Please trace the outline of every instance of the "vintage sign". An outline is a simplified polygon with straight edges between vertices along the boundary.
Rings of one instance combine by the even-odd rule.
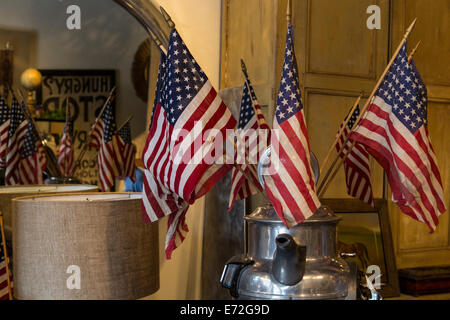
[[[69,102],[71,116],[74,121],[74,136],[75,158],[76,160],[85,142],[90,129],[101,109],[107,99],[110,92],[115,85],[115,70],[40,70],[42,77],[42,84],[41,88],[37,93],[36,120],[41,123],[44,122],[60,122],[60,126],[47,126],[50,128],[58,127],[58,132],[50,132],[48,133],[61,135],[65,116],[66,98]],[[89,147],[82,161],[76,164],[76,172],[75,176],[84,183],[98,185],[97,149]],[[48,131],[55,131],[55,129],[51,129]]]

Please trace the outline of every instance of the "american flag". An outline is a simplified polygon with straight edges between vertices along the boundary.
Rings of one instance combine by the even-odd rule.
[[[351,149],[350,154],[347,155],[348,151],[352,146],[352,142],[348,141],[347,138],[360,114],[359,106],[357,106],[350,118],[340,137],[336,145],[337,152],[340,152],[343,145],[347,140],[346,144],[340,155],[341,159],[346,156],[344,163],[344,169],[346,178],[347,194],[371,205],[374,206],[372,188],[370,180],[370,173],[369,154],[361,144],[357,144]],[[339,131],[340,132],[347,118],[341,123]]]
[[[185,222],[185,217],[189,204],[167,188],[165,187],[164,182],[158,174],[164,161],[169,158],[168,142],[168,123],[166,119],[166,113],[163,107],[163,94],[162,90],[164,83],[165,76],[166,56],[161,52],[161,62],[159,67],[155,98],[148,137],[142,156],[144,167],[143,195],[142,210],[144,221],[148,223],[155,221],[167,215],[169,216],[168,229],[165,246],[166,256],[169,260],[173,250],[178,247],[185,238],[188,228]]]
[[[127,121],[117,133],[119,137],[120,147],[122,159],[123,166],[122,170],[121,177],[129,177],[134,183],[136,180],[136,168],[135,161],[136,149],[132,143],[131,134],[131,130],[130,121]]]
[[[31,184],[44,184],[43,172],[46,168],[48,164],[44,148],[43,148],[42,144],[35,131],[33,124],[30,121],[28,124],[23,146],[21,154],[21,158],[19,165],[20,184],[26,185]]]
[[[8,106],[4,99],[0,96],[0,168],[4,168],[5,164],[5,160],[8,142],[9,135],[8,134],[10,121],[9,120],[10,115],[10,111]]]
[[[68,118],[65,125],[60,145],[58,151],[58,165],[63,176],[68,176],[71,174],[74,164],[74,160],[73,137],[73,120],[71,119],[70,110],[69,106],[67,104],[68,112]]]
[[[438,222],[438,216],[446,210],[441,179],[432,145],[428,135],[427,120],[427,90],[413,60],[409,64],[405,42],[389,70],[362,119],[350,136],[351,139],[366,146],[367,151],[380,163],[385,170],[391,187],[393,199],[404,213],[417,220],[426,224],[432,232],[436,229]]]
[[[264,175],[266,193],[280,219],[289,227],[302,222],[316,212],[320,205],[315,189],[314,179],[310,162],[310,149],[299,85],[298,72],[293,43],[293,27],[289,24],[288,29],[282,76],[277,102],[271,137],[271,150],[269,175]]]
[[[21,183],[19,171],[19,163],[21,159],[21,153],[24,143],[25,135],[27,131],[28,120],[26,118],[17,100],[13,97],[10,113],[10,123],[8,133],[8,142],[6,156],[5,185],[12,185],[19,184]]]
[[[264,115],[261,113],[257,115],[253,107],[252,100],[247,83],[244,83],[243,92],[241,103],[240,114],[237,130],[237,134],[242,135],[242,141],[247,144],[243,146],[238,139],[236,144],[238,149],[235,156],[236,162],[246,174],[233,167],[232,174],[231,187],[228,210],[231,210],[236,201],[247,198],[247,197],[258,193],[262,188],[259,189],[255,187],[260,185],[259,180],[252,172],[246,163],[244,155],[249,154],[247,159],[250,164],[257,164],[259,159],[259,150],[263,150],[260,145],[259,131],[255,131],[259,128],[258,117],[261,116],[260,121],[265,123]],[[249,182],[247,177],[251,178],[253,183]],[[268,128],[267,124],[264,125]]]
[[[102,143],[104,128],[105,125],[103,120],[104,116],[104,113],[94,124],[90,138],[89,146],[99,149]],[[108,101],[108,104],[105,110],[108,108],[111,108],[111,103],[112,102]]]
[[[248,87],[247,90],[249,89],[253,106],[256,111],[256,113],[258,120],[259,128],[263,130],[268,130],[270,133],[270,128],[266,121],[261,109],[261,107],[258,102],[256,95],[248,75],[246,69],[243,69],[244,75],[246,79],[246,84],[245,82],[244,87]]]
[[[144,188],[143,210],[150,221],[155,221],[165,216],[169,216],[169,225],[166,240],[166,255],[169,259],[172,252],[184,238],[187,228],[184,220],[188,205],[206,193],[222,178],[229,172],[230,166],[218,163],[218,159],[223,159],[223,151],[219,154],[215,154],[215,144],[219,143],[221,148],[229,130],[235,128],[236,122],[231,113],[222,101],[206,76],[189,51],[176,30],[172,29],[170,36],[166,61],[161,67],[165,70],[160,73],[162,82],[153,116],[152,123],[143,153],[143,162],[146,169]],[[217,136],[223,138],[218,142],[214,143]]]
[[[101,119],[103,124],[103,132],[98,133],[101,138],[98,156],[98,166],[99,178],[102,191],[107,191],[114,183],[114,177],[120,177],[122,171],[123,165],[120,149],[120,142],[116,130],[117,130],[112,106],[109,102]]]
[[[4,240],[1,233],[0,234],[0,300],[9,300],[8,276],[6,265],[7,262],[5,257],[6,257],[4,250],[4,246],[5,247],[3,242]],[[1,220],[0,219],[1,224],[0,225],[3,229],[3,224]],[[11,277],[10,276],[10,281],[12,281]]]

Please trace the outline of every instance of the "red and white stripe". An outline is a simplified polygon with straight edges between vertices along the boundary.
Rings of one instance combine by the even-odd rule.
[[[102,190],[104,192],[110,189],[110,188],[114,183],[114,178],[120,176],[122,171],[123,165],[121,154],[119,137],[116,133],[110,142],[106,143],[102,140],[98,155],[98,165],[100,185]]]
[[[373,195],[370,179],[370,169],[369,154],[361,144],[356,143],[345,160],[344,165],[347,193],[351,196],[369,204],[369,205],[374,206]],[[342,146],[347,138],[349,132],[346,125],[336,147],[338,153],[341,150]],[[344,149],[340,155],[342,159],[347,154],[349,149],[352,145],[352,142],[348,141],[347,142]],[[342,123],[339,132],[342,128]]]
[[[14,133],[13,136],[9,137],[6,158],[5,183],[7,185],[15,185],[21,183],[19,168],[19,163],[21,159],[21,152],[24,142],[25,135],[27,131],[28,124],[28,120],[24,120],[18,127]]]
[[[360,123],[351,135],[351,139],[364,144],[386,171],[393,194],[393,199],[404,213],[419,221],[427,224],[431,231],[435,230],[438,224],[438,216],[445,211],[444,197],[442,183],[435,156],[428,134],[428,130],[424,125],[413,134],[392,114],[392,108],[383,98],[376,96]]]
[[[9,128],[10,120],[6,120],[3,124],[0,125],[0,168],[4,168],[5,166],[5,159],[7,151],[8,142],[9,138]]]
[[[136,180],[136,169],[135,160],[136,150],[133,144],[127,143],[126,144],[120,136],[117,138],[119,139],[120,149],[120,154],[122,158],[122,162],[123,166],[122,170],[121,177],[129,177],[134,183]]]
[[[9,294],[8,283],[7,272],[6,267],[5,260],[1,261],[0,262],[0,300],[9,300]],[[3,250],[1,250],[2,252],[3,254]]]
[[[268,197],[281,220],[289,227],[293,226],[302,222],[316,212],[320,205],[315,189],[314,178],[310,163],[310,148],[308,138],[303,109],[280,124],[275,118],[273,128],[271,135],[272,144],[271,149],[269,175],[264,175],[265,189]]]
[[[215,160],[211,162],[205,160],[214,149],[214,143],[211,143],[215,137],[226,137],[226,129],[234,128],[236,122],[231,113],[224,104],[208,80],[182,113],[174,127],[167,122],[165,110],[157,103],[153,116],[153,124],[149,132],[146,147],[143,153],[143,160],[146,171],[146,177],[144,187],[143,211],[150,221],[156,221],[165,216],[173,215],[169,220],[169,226],[166,241],[166,255],[169,259],[173,249],[181,243],[187,230],[184,217],[186,213],[188,205],[205,194],[221,179],[226,175],[230,167],[223,164],[217,164]],[[217,160],[223,158],[223,153],[212,156]],[[190,132],[187,137],[182,136],[183,132]]]
[[[74,151],[72,142],[72,138],[64,132],[58,152],[58,165],[60,169],[61,174],[65,176],[69,176],[71,174],[74,164]]]
[[[259,158],[259,146],[258,144],[259,140],[257,128],[258,129],[257,117],[253,117],[243,129],[237,129],[237,134],[239,134],[242,139],[238,139],[237,144],[238,150],[236,150],[235,163],[240,166],[245,173],[245,175],[238,168],[233,168],[232,173],[228,210],[231,210],[235,202],[239,200],[244,199],[261,191],[254,186],[260,186],[259,180],[250,169],[247,163],[256,164]],[[245,142],[245,147],[240,142],[241,140]],[[249,182],[248,178],[252,179],[253,183]]]
[[[104,127],[104,123],[102,119],[100,118],[94,125],[94,127],[91,136],[91,140],[89,144],[89,146],[99,149],[102,144],[103,138]]]
[[[19,167],[20,183],[21,185],[44,184],[43,172],[46,168],[48,163],[44,148],[39,141],[38,143],[37,152],[35,152],[30,156],[26,158],[20,160]]]

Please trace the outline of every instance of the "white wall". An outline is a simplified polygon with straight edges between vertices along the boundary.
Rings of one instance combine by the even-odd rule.
[[[176,25],[178,31],[191,52],[214,86],[218,89],[220,64],[220,50],[221,0],[152,0],[156,7],[162,6],[169,14]],[[182,245],[175,250],[170,261],[165,260],[164,256],[160,257],[161,289],[149,299],[199,299],[201,295],[201,270],[204,211],[204,198],[198,200],[188,211],[186,218],[190,231]],[[160,221],[160,245],[162,248],[167,226],[167,218]]]
[[[28,30],[33,30],[38,33],[37,54],[37,65],[32,67],[46,69],[113,69],[117,70],[119,96],[117,100],[117,123],[121,123],[127,119],[130,114],[134,115],[132,122],[132,131],[133,137],[145,130],[145,124],[146,104],[137,97],[131,81],[131,68],[134,55],[141,42],[148,38],[147,33],[135,19],[123,9],[111,0],[0,0],[0,28]],[[66,26],[67,12],[67,7],[73,4],[78,5],[81,10],[81,30],[68,30]],[[2,48],[5,44],[0,44]]]

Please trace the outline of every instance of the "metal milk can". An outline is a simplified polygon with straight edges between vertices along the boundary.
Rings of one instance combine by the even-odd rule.
[[[345,261],[337,254],[337,225],[340,220],[329,207],[323,206],[313,215],[302,223],[288,229],[278,217],[271,203],[256,209],[253,213],[244,217],[246,225],[246,235],[247,253],[237,256],[230,259],[225,266],[220,281],[223,287],[229,289],[232,297],[242,299],[345,299],[356,300],[359,281],[356,265]],[[318,162],[312,157],[317,180],[318,180]],[[266,158],[271,153],[269,148],[261,158]],[[260,174],[260,165],[257,172]]]

